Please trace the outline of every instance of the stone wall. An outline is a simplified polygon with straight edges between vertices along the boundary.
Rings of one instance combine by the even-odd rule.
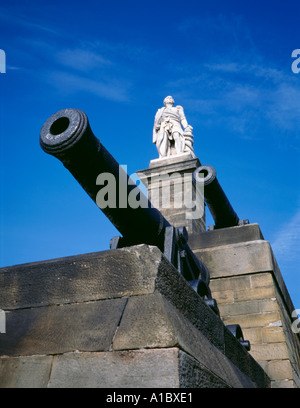
[[[257,223],[248,225],[210,231],[190,237],[190,244],[194,251],[205,263],[210,270],[212,295],[217,300],[221,316],[225,324],[237,323],[241,325],[244,335],[251,343],[251,354],[267,372],[272,381],[272,387],[300,387],[300,339],[298,334],[292,332],[292,312],[294,308],[269,242],[264,239]]]
[[[0,308],[6,311],[6,334],[0,334],[0,387],[30,387],[81,388],[88,387],[111,388],[136,388],[159,387],[167,388],[270,387],[270,380],[261,367],[224,325],[221,319],[202,300],[156,247],[142,245],[133,247],[22,265],[0,269]]]

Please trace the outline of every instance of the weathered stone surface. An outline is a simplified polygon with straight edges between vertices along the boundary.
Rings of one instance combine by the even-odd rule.
[[[290,379],[291,380],[293,379],[293,375],[291,365],[289,360],[272,360],[274,361],[269,361],[267,366],[267,370],[266,370],[269,376],[275,381]]]
[[[163,295],[183,315],[199,330],[211,341],[213,345],[223,351],[224,345],[223,324],[221,320],[204,302],[195,292],[181,275],[179,275],[175,268],[170,269],[170,264],[163,257],[159,270],[159,274],[157,278],[155,287],[157,292]]]
[[[135,348],[139,349],[163,347],[179,347],[191,355],[207,370],[215,376],[220,378],[232,387],[253,387],[254,383],[250,379],[254,381],[259,378],[260,386],[263,382],[260,377],[247,370],[248,377],[241,373],[248,365],[253,363],[252,358],[240,344],[232,336],[231,340],[234,345],[237,354],[241,359],[241,355],[247,361],[242,364],[236,359],[236,366],[217,348],[179,312],[167,301],[159,294],[146,295],[130,298],[124,313],[113,343],[113,350],[121,350]],[[264,377],[264,386],[267,386],[268,380]],[[259,366],[257,371],[261,371]]]
[[[71,353],[60,356],[54,357],[53,367],[48,385],[51,388],[228,388],[228,385],[223,380],[207,370],[193,358],[176,347],[175,348],[144,350],[135,350],[116,352],[86,353]]]
[[[229,388],[229,386],[224,380],[217,376],[213,373],[205,368],[195,359],[179,349],[179,384],[180,388]]]
[[[265,327],[270,324],[278,322],[280,319],[280,315],[279,311],[275,312],[271,312],[263,314],[259,313],[247,314],[245,315],[241,314],[232,316],[228,315],[223,315],[222,317],[224,324],[228,325],[231,324],[235,324],[237,321],[239,325],[240,324],[243,329],[246,328]]]
[[[264,344],[254,344],[252,347],[251,353],[254,358],[258,361],[282,360],[285,360],[289,358],[289,356],[287,346],[285,342],[283,343],[272,343],[272,347],[271,345],[266,343]]]
[[[124,309],[127,299],[114,299],[112,300],[106,300],[67,305],[67,304],[16,310],[7,313],[7,331],[5,335],[1,336],[0,347],[0,355],[8,355],[12,356],[25,355],[50,354],[63,353],[76,350],[89,351],[109,350],[111,344],[118,324]]]
[[[247,274],[268,271],[273,271],[273,265],[272,256],[270,250],[270,245],[268,241],[257,240],[239,244],[225,245],[219,247],[203,249],[194,251],[207,266],[210,271],[212,279],[213,278]]]
[[[20,265],[10,267],[0,268],[0,283],[1,291],[0,308],[6,310],[66,303],[79,302],[134,295],[153,292],[155,280],[153,278],[157,273],[157,266],[162,256],[161,252],[155,247],[148,247],[142,245],[131,249],[104,251],[100,252]]]
[[[294,381],[290,380],[283,380],[281,381],[272,381],[271,388],[296,388],[295,385]]]
[[[33,356],[31,357],[1,358],[0,359],[0,388],[43,388],[47,386],[50,375],[52,363],[52,356]]]
[[[254,359],[248,352],[245,348],[240,349],[236,347],[236,340],[226,327],[224,331],[225,355],[236,365],[250,378],[254,379],[258,387],[264,388],[269,382],[267,375],[261,368]]]
[[[92,353],[72,353],[59,356],[54,358],[52,373],[50,378],[49,387],[54,388],[132,388],[152,387],[159,388],[164,387],[176,388],[179,386],[178,365],[178,349],[173,349],[161,350],[135,350],[116,352]]]
[[[197,200],[195,200],[196,192],[195,187],[192,183],[192,174],[201,164],[197,158],[192,158],[187,155],[182,155],[152,161],[148,169],[138,171],[137,173],[141,181],[147,188],[149,199],[153,204],[173,226],[177,227],[181,226],[185,226],[189,233],[196,233],[205,231],[206,227],[205,220],[205,215],[204,196],[197,189]],[[191,192],[191,198],[194,204],[197,202],[197,208],[190,208],[187,192]],[[195,209],[197,209],[197,215],[194,213]]]
[[[10,309],[6,312],[7,322],[7,333],[1,338],[0,351],[2,355],[11,356],[56,355],[50,377],[50,386],[72,386],[73,382],[79,386],[104,384],[100,368],[96,368],[96,360],[106,354],[108,361],[124,354],[128,357],[134,348],[138,351],[151,348],[180,349],[185,355],[180,359],[177,354],[177,367],[181,367],[183,373],[191,373],[203,384],[212,384],[216,386],[247,387],[260,386],[262,371],[254,375],[252,371],[245,375],[246,363],[241,364],[234,354],[235,363],[231,362],[224,340],[224,326],[221,320],[205,303],[156,247],[141,245],[120,250],[94,254],[87,256],[63,259],[61,266],[58,259],[41,264],[44,269],[40,275],[41,282],[32,291],[37,293],[37,299],[30,298],[30,291],[26,286],[34,275],[33,271],[40,272],[38,264],[25,265],[15,271],[11,270],[15,286],[8,284],[7,269],[0,270],[5,287],[10,289],[10,294],[3,298]],[[191,383],[184,376],[170,377],[156,364],[156,377],[162,376],[168,378],[165,386],[175,387]],[[145,368],[137,364],[136,372],[132,373],[141,386],[145,384],[155,384],[155,379],[149,382],[145,374],[145,381],[140,378]],[[235,338],[230,339],[236,347],[235,353],[243,355],[251,363],[251,358]],[[24,296],[17,305],[12,301],[20,289],[24,290]],[[124,373],[126,367],[115,363],[116,373]],[[92,279],[88,288],[84,288],[87,270]],[[18,377],[18,366],[12,372],[12,384]],[[68,377],[68,371],[74,372],[74,378],[70,373],[70,382],[63,383],[63,379]],[[100,259],[104,259],[104,268],[101,269]],[[46,265],[50,265],[48,277],[46,271]],[[105,281],[100,284],[97,279],[97,273],[100,280]],[[49,290],[51,281],[55,287]],[[43,295],[36,292],[39,287]],[[69,284],[59,284],[60,280]],[[267,379],[264,386],[269,387]]]
[[[225,228],[208,231],[195,234],[189,234],[189,244],[192,249],[210,248],[218,246],[234,244],[250,241],[262,240],[264,239],[258,224],[256,223],[240,226]]]

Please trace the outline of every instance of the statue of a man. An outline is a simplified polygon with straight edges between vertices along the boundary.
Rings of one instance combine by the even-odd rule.
[[[164,100],[164,107],[158,110],[155,116],[153,131],[153,143],[156,145],[160,158],[170,156],[171,154],[171,147],[175,147],[176,154],[180,154],[186,152],[191,152],[193,156],[193,142],[192,127],[187,122],[182,106],[178,106],[174,107],[174,100],[171,96],[167,96]]]

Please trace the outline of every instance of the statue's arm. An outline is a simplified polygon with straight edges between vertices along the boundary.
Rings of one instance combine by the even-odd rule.
[[[180,118],[181,124],[184,130],[188,125],[188,123],[185,116],[183,107],[178,105],[176,108],[177,108]]]
[[[160,123],[159,122],[161,115],[161,109],[159,109],[156,114],[155,116],[153,130],[153,143],[156,143],[157,139],[157,133],[160,127]]]
[[[178,110],[181,122],[181,124],[184,130],[188,129],[190,130],[194,129],[189,125],[188,124],[187,119],[186,119],[183,107],[178,105],[177,107],[177,111]]]

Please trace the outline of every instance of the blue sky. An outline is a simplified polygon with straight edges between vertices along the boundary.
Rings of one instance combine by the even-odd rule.
[[[39,145],[39,132],[44,122],[50,115],[63,108],[77,108],[85,111],[95,134],[120,163],[127,165],[129,174],[147,168],[150,160],[158,156],[152,141],[153,117],[166,95],[172,95],[176,103],[184,107],[188,122],[194,127],[195,151],[201,162],[215,167],[220,183],[240,218],[259,223],[265,239],[270,241],[295,307],[300,309],[300,259],[299,250],[300,224],[299,160],[300,148],[300,75],[292,72],[292,50],[300,48],[299,0],[199,1],[140,0],[94,1],[12,1],[0,4],[0,48],[6,52],[6,74],[0,74],[1,196],[1,249],[0,266],[4,266],[108,249],[110,238],[118,233],[60,162],[42,151]]]

